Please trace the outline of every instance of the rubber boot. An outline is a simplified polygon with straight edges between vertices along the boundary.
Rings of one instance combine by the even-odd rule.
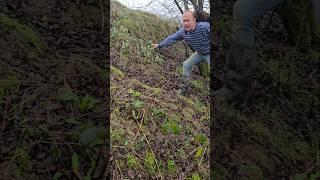
[[[223,87],[213,93],[214,100],[216,105],[221,105],[222,103],[233,104],[231,105],[241,106],[246,100],[248,93],[251,88],[253,81],[253,74],[255,69],[255,65],[257,57],[255,48],[251,46],[246,45],[237,43],[232,43],[231,47],[231,51],[227,58],[227,62],[225,66],[225,83]]]
[[[189,76],[185,76],[185,74],[182,78],[182,81],[180,85],[179,84],[179,89],[175,92],[177,92],[177,94],[181,95],[185,95],[187,90],[188,90],[190,81],[190,77]]]

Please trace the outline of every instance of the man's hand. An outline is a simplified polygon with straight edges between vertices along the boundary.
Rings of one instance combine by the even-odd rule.
[[[154,49],[158,47],[158,44],[152,44],[152,46]]]

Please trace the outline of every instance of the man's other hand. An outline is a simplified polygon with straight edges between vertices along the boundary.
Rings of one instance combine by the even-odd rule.
[[[152,44],[152,47],[155,48],[153,49],[158,48],[158,44]]]

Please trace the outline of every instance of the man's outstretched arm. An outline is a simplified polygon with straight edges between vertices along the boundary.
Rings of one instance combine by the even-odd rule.
[[[184,29],[180,28],[182,29],[179,30],[175,33],[171,35],[164,40],[159,44],[152,44],[153,48],[160,48],[158,49],[172,45],[174,43],[183,39],[183,37],[182,33],[184,33]]]

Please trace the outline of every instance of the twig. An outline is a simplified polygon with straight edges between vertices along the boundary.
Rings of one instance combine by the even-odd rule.
[[[6,122],[5,121],[7,109],[7,103],[5,103],[5,108],[3,118],[1,129],[0,136],[0,142],[2,142],[2,138],[3,132],[6,127],[6,123],[5,125]]]
[[[173,150],[175,150],[179,149],[173,145],[169,140],[168,143],[170,145],[175,149]],[[157,127],[155,123],[151,117],[150,119],[154,125],[156,127]],[[166,138],[164,138],[166,137],[162,134],[160,134],[164,139],[168,139]]]
[[[134,144],[137,137],[140,133],[140,130],[142,125],[144,114],[143,112],[143,115],[139,124],[139,127],[135,137],[133,141]]]
[[[200,165],[204,157],[205,152],[206,154],[207,148],[207,144],[205,148],[205,149],[202,154],[201,157],[201,158],[198,164],[198,167],[200,167]]]
[[[27,73],[22,71],[21,70],[17,68],[12,66],[12,65],[5,62],[1,60],[0,63],[4,64],[6,68],[7,67],[8,67],[12,69],[12,70],[16,70],[15,71],[25,75],[27,75]]]
[[[120,167],[117,160],[115,161],[116,163],[116,165],[119,170],[121,178],[122,180],[123,175]]]
[[[155,154],[151,146],[149,141],[144,132],[142,132],[150,148],[150,150],[151,150],[153,155],[155,155]],[[160,174],[160,178],[163,179],[163,178],[160,171],[160,170],[159,166],[156,160],[155,162],[158,169],[158,171]]]
[[[81,145],[78,143],[74,143],[60,142],[62,143],[57,142],[43,141],[37,141],[36,143],[52,144],[63,145],[72,145],[70,144],[75,145]]]
[[[171,73],[168,80],[166,82],[161,88],[162,90],[165,86],[170,80],[173,74],[174,73]]]
[[[101,16],[102,20],[101,25],[101,34],[103,34],[104,30],[104,24],[105,20],[103,7],[102,2],[103,1],[99,0],[99,2],[101,10]]]

